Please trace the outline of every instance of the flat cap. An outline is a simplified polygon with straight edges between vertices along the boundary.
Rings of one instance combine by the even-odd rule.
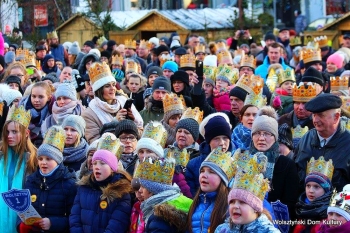
[[[305,106],[306,110],[311,112],[314,113],[318,113],[326,111],[332,109],[337,109],[341,107],[342,103],[342,102],[341,98],[335,95],[328,93],[322,93],[324,94],[320,94],[305,104]]]

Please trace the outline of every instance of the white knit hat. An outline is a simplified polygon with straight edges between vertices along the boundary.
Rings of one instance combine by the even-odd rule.
[[[149,39],[149,42],[154,44],[156,46],[154,47],[158,47],[160,42],[158,38],[157,37],[153,37]]]
[[[6,101],[7,105],[7,106],[11,105],[12,102],[17,98],[22,98],[22,95],[18,90],[10,89],[8,90],[2,94],[2,98]]]
[[[94,48],[95,49],[91,49],[88,54],[92,54],[92,53],[96,54],[99,58],[101,57],[101,53],[98,49]]]
[[[164,158],[164,151],[162,147],[159,143],[154,140],[150,138],[141,138],[137,143],[136,150],[136,154],[138,154],[139,150],[142,149],[148,149],[152,151],[160,158]]]
[[[215,55],[208,55],[204,58],[203,63],[203,65],[206,66],[217,67],[217,56]]]

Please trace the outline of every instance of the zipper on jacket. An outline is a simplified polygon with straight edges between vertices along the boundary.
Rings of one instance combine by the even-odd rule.
[[[204,224],[203,223],[203,219],[204,215],[209,208],[210,206],[209,204],[208,206],[203,212],[201,218],[201,232],[203,232]],[[202,196],[204,196],[204,203],[206,203],[206,193]]]

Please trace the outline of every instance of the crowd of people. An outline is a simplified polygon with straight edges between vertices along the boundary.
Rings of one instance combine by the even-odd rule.
[[[343,35],[342,47],[336,50],[330,46],[326,36],[314,38],[292,36],[295,32],[286,28],[265,34],[260,47],[247,30],[238,30],[232,37],[207,43],[203,37],[190,34],[186,40],[175,33],[168,37],[120,41],[108,40],[102,36],[85,42],[81,48],[77,41],[60,43],[56,31],[48,33],[47,38],[38,42],[34,52],[0,40],[0,123],[1,127],[0,176],[0,194],[14,189],[29,189],[32,205],[41,217],[33,221],[24,221],[0,198],[0,228],[2,232],[82,232],[86,233],[109,232],[128,233],[174,232],[205,233],[266,232],[325,233],[350,231],[350,121],[349,72],[350,66],[350,34]]]

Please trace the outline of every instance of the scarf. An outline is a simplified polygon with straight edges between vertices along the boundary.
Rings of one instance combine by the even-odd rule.
[[[303,119],[298,119],[296,116],[295,112],[293,112],[293,126],[294,128],[298,125],[302,126],[300,127],[305,127],[308,121],[311,120],[311,114],[310,117]]]
[[[146,200],[142,202],[141,207],[141,208],[146,225],[149,218],[154,212],[154,206],[160,204],[161,204],[174,199],[180,196],[181,194],[180,190],[179,189],[177,190],[170,190],[164,191],[152,196]]]
[[[295,208],[298,219],[323,220],[322,219],[327,219],[327,209],[333,192],[329,192],[311,202],[307,199],[305,191],[303,194],[301,194]]]
[[[97,116],[103,125],[104,124],[111,122],[114,118],[115,117],[111,114],[115,114],[122,108],[118,100],[116,103],[117,104],[111,105],[106,102],[101,100],[97,97],[96,97],[90,101],[89,106],[92,110]]]
[[[164,120],[164,117],[161,121],[162,125],[163,125],[167,132],[167,136],[168,136],[167,138],[166,145],[172,145],[176,140],[176,133],[175,128],[171,128]]]
[[[265,156],[266,156],[268,160],[265,173],[264,172],[264,177],[271,181],[273,176],[274,166],[276,161],[279,156],[279,143],[277,142],[275,142],[267,151],[263,152]],[[252,154],[254,154],[261,151],[259,151],[257,150],[254,145],[252,141],[251,143],[250,152]]]
[[[57,102],[55,102],[52,108],[52,115],[55,122],[59,125],[61,125],[64,119],[70,115],[81,115],[82,111],[82,109],[81,105],[79,101],[72,101],[66,105],[62,107],[57,106]]]
[[[130,163],[132,163],[137,156],[138,155],[133,153],[127,154],[123,153],[120,158],[121,163],[122,161],[123,166],[125,169],[129,167]]]
[[[234,129],[231,136],[231,141],[235,144],[236,148],[244,149],[245,150],[249,150],[251,141],[252,141],[251,133],[251,129],[250,129],[246,127],[241,123],[240,122]]]
[[[73,163],[82,160],[86,155],[87,154],[89,145],[88,144],[84,138],[81,138],[80,140],[80,144],[76,147],[70,147],[64,148],[63,153],[63,162],[66,163]]]
[[[12,189],[22,189],[23,187],[25,172],[26,168],[25,167],[26,162],[24,158],[21,165],[20,163],[20,168],[16,174],[18,163],[18,156],[10,147],[7,155],[8,156],[8,160],[6,168],[4,162],[4,156],[0,157],[0,193],[8,191]],[[17,215],[15,211],[9,209],[1,197],[0,200],[0,228],[3,233],[11,233],[16,232],[16,225]],[[5,173],[4,171],[8,171]]]
[[[151,104],[151,110],[154,111],[158,112],[162,112],[164,111],[163,107],[163,103],[164,102],[155,100],[152,98],[151,97],[149,101]]]

